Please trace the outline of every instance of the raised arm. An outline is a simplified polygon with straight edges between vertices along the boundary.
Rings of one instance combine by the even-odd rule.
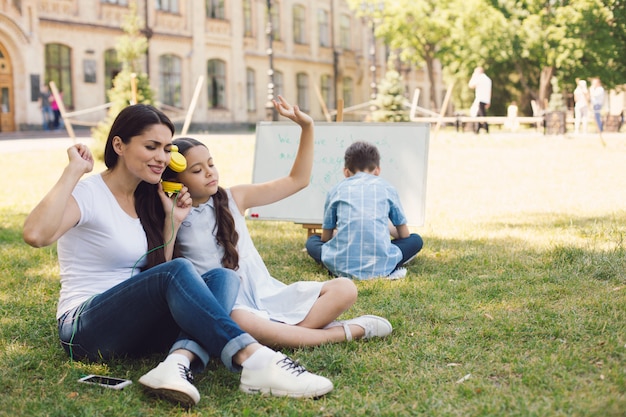
[[[232,194],[242,214],[249,208],[270,204],[285,198],[306,187],[309,183],[313,164],[314,142],[314,121],[308,114],[301,112],[297,105],[291,106],[282,96],[278,96],[278,100],[273,100],[274,107],[283,116],[288,118],[298,124],[302,128],[299,145],[295,159],[290,172],[287,176],[263,183],[239,185],[231,188]]]
[[[72,191],[82,176],[93,169],[94,161],[89,149],[84,144],[77,144],[67,150],[69,162],[58,181],[31,212],[25,221],[23,229],[23,237],[26,243],[34,247],[40,247],[47,246],[53,243],[80,220],[80,211],[76,202],[72,196]]]

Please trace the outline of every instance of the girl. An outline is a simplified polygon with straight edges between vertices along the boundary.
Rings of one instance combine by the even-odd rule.
[[[138,104],[124,109],[113,122],[105,147],[105,172],[80,180],[83,175],[92,171],[94,163],[90,150],[81,143],[68,148],[69,163],[58,181],[26,219],[23,230],[24,240],[33,247],[49,246],[58,240],[58,255],[61,273],[61,288],[57,311],[58,327],[61,343],[72,359],[100,360],[122,355],[145,355],[156,352],[170,352],[166,359],[138,380],[147,390],[188,406],[196,404],[201,396],[192,383],[190,364],[198,371],[206,366],[210,355],[221,358],[224,364],[233,371],[242,369],[240,389],[250,393],[259,392],[300,397],[317,397],[332,390],[332,383],[327,379],[310,373],[289,358],[260,344],[231,320],[229,313],[238,290],[238,279],[232,271],[219,268],[200,276],[186,259],[167,261],[172,255],[172,242],[193,201],[185,187],[174,197],[167,197],[160,184],[162,174],[171,157],[173,124],[163,113],[151,106]]]
[[[264,183],[238,185],[226,190],[219,186],[219,175],[208,148],[199,141],[189,138],[177,138],[174,143],[187,160],[187,169],[177,175],[171,170],[163,177],[175,178],[189,188],[193,209],[183,223],[177,235],[177,253],[191,261],[200,273],[222,266],[236,271],[241,278],[241,286],[231,317],[246,331],[263,344],[286,347],[314,346],[330,342],[337,342],[359,338],[384,337],[392,332],[391,324],[384,318],[368,315],[341,322],[333,321],[356,302],[357,288],[349,278],[338,278],[325,282],[302,281],[289,285],[272,278],[250,238],[243,213],[249,208],[270,204],[292,195],[308,185],[312,169],[314,125],[312,118],[279,96],[274,105],[281,115],[297,123],[302,129],[299,147],[292,169],[288,176]]]

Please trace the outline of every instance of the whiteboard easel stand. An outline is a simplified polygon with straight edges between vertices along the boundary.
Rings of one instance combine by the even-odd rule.
[[[65,109],[64,104],[54,81],[50,81],[50,88],[52,92],[54,99],[57,104],[66,129],[70,137],[75,144],[76,141],[75,134],[71,123],[68,117]]]
[[[131,81],[131,97],[130,104],[132,105],[137,104],[137,82],[136,77],[137,77],[136,73],[132,73],[130,83]]]
[[[438,132],[440,128],[442,119],[444,117],[449,101],[451,97],[452,89],[454,85],[454,82],[451,82],[449,85],[440,110],[439,117],[436,123],[434,134],[434,139],[438,138],[437,137]]]
[[[323,111],[325,117],[327,122],[331,122],[331,116],[323,99],[323,97],[319,88],[316,83],[315,86],[315,90],[318,100],[319,101]]]
[[[203,82],[203,76],[200,76],[196,85],[195,91],[191,101],[183,127],[181,131],[181,136],[185,136],[188,130],[191,120],[194,111],[196,106]]]

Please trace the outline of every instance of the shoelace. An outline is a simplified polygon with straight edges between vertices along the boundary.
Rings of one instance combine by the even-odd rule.
[[[179,363],[180,364],[178,364],[181,376],[189,382],[192,383],[194,382],[194,378],[191,370],[187,367]]]
[[[294,374],[297,376],[301,375],[303,373],[307,372],[304,366],[303,366],[296,361],[286,356],[284,358],[277,362],[281,367],[282,368]]]

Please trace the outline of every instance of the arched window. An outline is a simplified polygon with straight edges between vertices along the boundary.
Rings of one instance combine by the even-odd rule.
[[[206,0],[205,4],[206,6],[206,17],[211,19],[215,19],[224,20],[225,18],[225,13],[224,0]]]
[[[60,92],[62,92],[63,102],[66,108],[70,109],[74,109],[73,93],[71,63],[71,48],[65,45],[59,44],[46,44],[45,49],[45,77],[46,83],[53,81]]]
[[[353,95],[354,93],[354,80],[350,77],[343,77],[343,87],[342,91],[344,103],[344,107],[351,107],[354,103]]]
[[[323,47],[327,47],[331,46],[330,36],[330,32],[329,11],[322,9],[318,9],[318,21],[319,41],[319,45]]]
[[[181,59],[175,55],[168,54],[159,56],[159,97],[162,103],[172,106],[182,108],[181,77]]]
[[[243,8],[243,36],[248,38],[253,37],[253,24],[252,7],[251,0],[243,0],[242,4]]]
[[[166,12],[173,13],[178,13],[179,9],[178,0],[156,0],[156,9],[159,10]]]
[[[308,75],[304,73],[299,73],[296,75],[297,91],[297,101],[298,105],[302,111],[307,112],[309,111],[309,86]]]
[[[281,36],[281,32],[280,9],[280,2],[272,0],[271,13],[272,30],[273,36],[273,40],[280,41],[282,37]],[[267,20],[267,13],[266,18]]]
[[[105,64],[104,81],[105,95],[107,102],[109,100],[107,92],[113,87],[113,81],[122,69],[122,65],[117,58],[117,51],[114,49],[109,49],[104,52],[104,66]]]
[[[306,44],[306,11],[304,6],[297,4],[293,6],[293,37],[294,43],[299,44]]]
[[[351,17],[345,13],[340,16],[340,47],[345,50],[352,50],[351,33]]]
[[[256,90],[255,71],[251,68],[246,68],[246,87],[247,109],[248,112],[256,112]]]
[[[320,88],[322,97],[326,107],[328,109],[334,108],[333,100],[332,81],[332,77],[329,75],[322,75],[320,79]]]
[[[208,107],[213,109],[216,108],[226,108],[226,65],[224,61],[216,59],[208,60]]]
[[[275,71],[274,74],[274,92],[275,96],[281,95],[284,96],[284,78],[283,73],[279,71]]]

